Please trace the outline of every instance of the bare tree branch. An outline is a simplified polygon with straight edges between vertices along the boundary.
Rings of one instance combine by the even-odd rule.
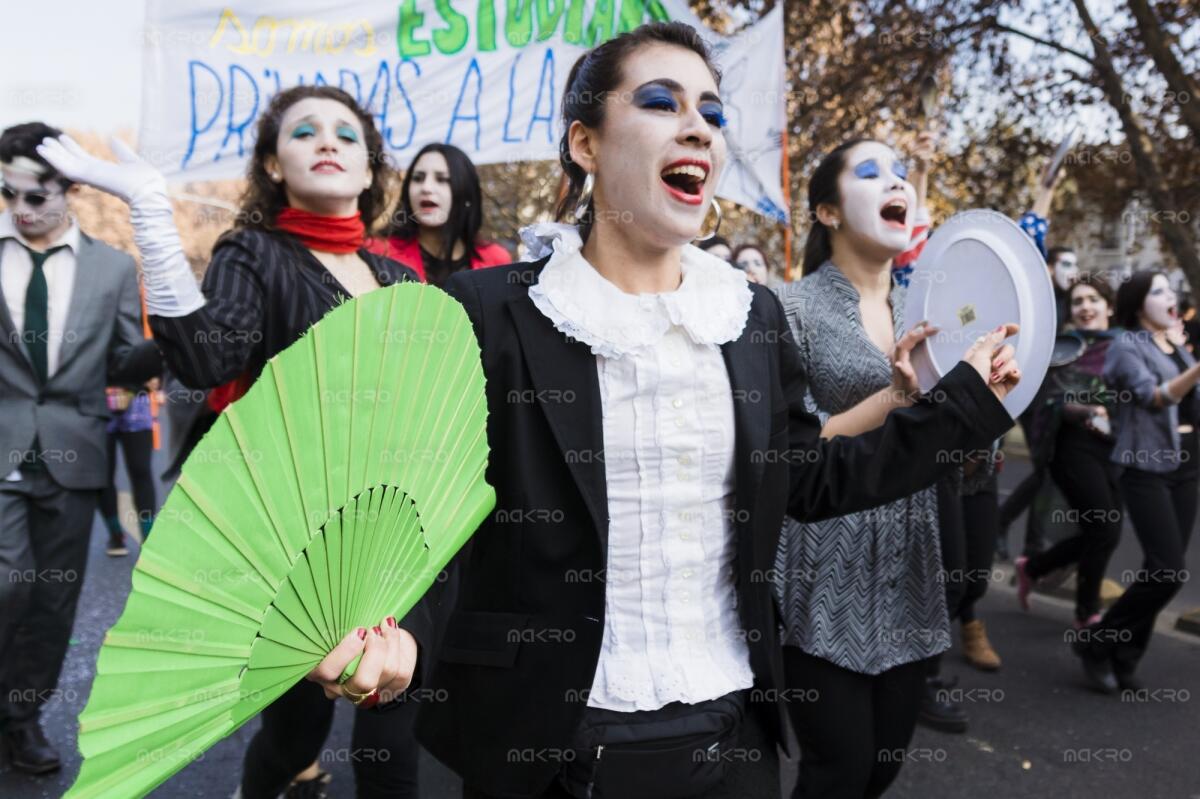
[[[1015,35],[1041,45],[1072,56],[1095,66],[1093,58],[1081,52],[1058,43],[1035,35],[1011,26],[996,22],[991,25],[995,30]]]

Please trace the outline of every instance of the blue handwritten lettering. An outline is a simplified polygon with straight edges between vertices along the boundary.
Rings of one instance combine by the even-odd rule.
[[[479,110],[479,103],[482,92],[482,76],[477,60],[472,58],[464,75],[463,80],[450,122],[444,143],[451,143],[453,138],[455,125],[459,120],[475,122],[474,150],[480,150],[481,118]],[[476,91],[474,99],[474,115],[460,115],[460,110],[467,88],[467,83],[473,73],[475,77]]]

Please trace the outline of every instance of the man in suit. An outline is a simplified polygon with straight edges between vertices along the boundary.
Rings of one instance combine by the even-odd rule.
[[[86,564],[89,535],[99,493],[107,479],[105,386],[116,380],[144,381],[160,370],[160,358],[152,342],[143,340],[136,268],[133,259],[83,234],[69,211],[67,198],[75,188],[35,152],[42,139],[62,132],[36,121],[15,126],[0,133],[0,170],[6,209],[0,216],[0,421],[0,482],[0,735],[14,769],[40,775],[60,768],[59,757],[38,723],[41,707],[54,694],[68,644]]]

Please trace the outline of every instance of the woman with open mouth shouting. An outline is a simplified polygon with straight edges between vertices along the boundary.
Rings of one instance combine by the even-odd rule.
[[[441,287],[452,274],[458,271],[510,263],[512,259],[508,252],[498,244],[481,240],[479,234],[483,221],[480,181],[474,165],[463,151],[451,144],[431,143],[421,148],[413,159],[403,178],[399,207],[394,214],[385,239],[372,245],[372,249],[412,268],[423,281]]]
[[[422,705],[417,736],[431,752],[463,777],[465,797],[770,797],[780,793],[776,745],[784,740],[779,701],[783,680],[770,575],[784,513],[809,520],[871,507],[923,489],[948,470],[946,450],[984,446],[1012,424],[1000,401],[1020,376],[1002,328],[983,338],[929,397],[897,410],[864,436],[822,440],[820,421],[804,409],[805,375],[778,299],[729,264],[689,244],[700,236],[727,155],[718,75],[702,38],[682,23],[654,23],[608,40],[578,59],[565,85],[560,159],[570,184],[559,210],[574,209],[575,225],[542,223],[523,232],[535,261],[453,275],[445,288],[465,305],[479,338],[488,393],[489,480],[498,502],[440,584],[447,617],[443,640],[427,689],[445,700]],[[912,378],[909,350],[924,334],[912,333],[894,348],[895,368]],[[336,650],[319,669],[332,679],[353,654]]]
[[[884,502],[862,504],[849,514],[827,513],[818,521],[791,513],[780,541],[776,577],[784,628],[783,664],[790,713],[803,753],[794,797],[874,797],[882,794],[898,773],[915,725],[932,660],[951,645],[939,531],[938,487],[924,479],[908,493],[891,492]],[[912,341],[933,331],[902,331],[904,288],[892,275],[892,260],[910,247],[917,195],[907,178],[907,168],[889,146],[873,140],[851,140],[835,148],[818,164],[808,187],[808,206],[812,222],[805,250],[802,280],[780,290],[793,341],[788,342],[807,410],[814,415],[822,438],[863,434],[891,421],[897,409],[923,404],[906,355]]]
[[[1114,321],[1124,329],[1107,350],[1103,374],[1105,385],[1115,394],[1114,443],[1110,457],[1121,468],[1120,491],[1143,552],[1143,567],[1135,572],[1133,582],[1099,620],[1079,632],[1072,645],[1091,687],[1105,693],[1143,688],[1134,674],[1148,647],[1158,614],[1188,581],[1186,553],[1200,500],[1200,397],[1196,387],[1200,380],[1200,367],[1175,332],[1179,322],[1177,299],[1164,272],[1153,270],[1137,272],[1118,289]]]

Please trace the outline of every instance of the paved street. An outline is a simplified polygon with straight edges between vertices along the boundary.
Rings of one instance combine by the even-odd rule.
[[[920,730],[907,754],[908,761],[889,797],[919,799],[927,797],[1118,797],[1200,799],[1200,638],[1174,633],[1158,634],[1141,672],[1150,691],[1129,701],[1095,695],[1083,688],[1077,664],[1062,639],[1071,617],[1069,602],[1038,596],[1031,614],[1019,612],[1012,589],[1003,580],[992,587],[980,608],[1005,667],[992,676],[970,670],[954,652],[947,658],[945,672],[960,679],[959,688],[971,714],[972,728],[965,737]],[[89,571],[59,694],[45,709],[46,727],[68,758],[63,773],[36,781],[13,772],[0,762],[0,798],[27,799],[61,796],[78,769],[79,757],[73,750],[77,718],[89,691],[95,657],[105,630],[118,618],[128,587],[133,558],[106,558],[101,524],[95,525]],[[156,797],[228,797],[235,788],[243,750],[256,723],[252,721],[152,794]],[[352,797],[348,709],[342,706],[322,759],[324,768],[334,774],[333,797]],[[455,779],[428,757],[423,764],[423,796],[439,799],[459,796]],[[1138,548],[1128,530],[1110,574],[1138,566]],[[1002,477],[1002,487],[1011,488],[1028,467],[1022,459],[1011,459]],[[1173,610],[1199,605],[1196,579]],[[787,787],[794,780],[795,764],[788,763],[781,776]],[[1188,561],[1195,572],[1200,566],[1195,546]],[[1014,524],[1013,543],[1022,526]]]

